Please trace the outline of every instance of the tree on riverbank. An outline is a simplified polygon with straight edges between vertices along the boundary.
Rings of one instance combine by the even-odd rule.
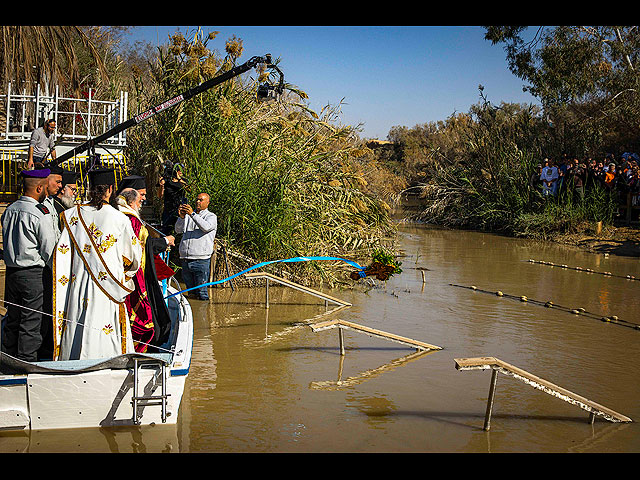
[[[487,26],[486,39],[496,44],[504,43],[509,67],[513,73],[529,83],[525,88],[540,99],[541,106],[508,104],[492,105],[484,96],[480,85],[481,101],[466,113],[457,113],[445,120],[408,128],[395,126],[387,137],[394,143],[393,154],[386,158],[388,165],[412,185],[411,192],[419,191],[424,209],[416,218],[444,225],[483,229],[521,235],[544,237],[576,229],[581,223],[602,221],[611,225],[617,205],[617,196],[596,186],[588,190],[583,201],[569,194],[545,202],[530,181],[545,157],[559,159],[563,154],[582,159],[590,156],[601,161],[608,153],[618,160],[620,153],[640,150],[640,107],[638,61],[640,54],[640,35],[637,27],[542,27],[530,42],[524,38],[528,27]]]
[[[12,82],[14,90],[20,91],[34,83],[50,85],[58,84],[72,91],[78,91],[90,70],[96,74],[100,81],[108,82],[103,54],[105,50],[99,49],[91,32],[96,33],[101,29],[90,31],[89,27],[69,26],[0,26],[0,82],[4,88],[8,82]]]
[[[526,38],[533,27],[491,26],[486,28],[485,38],[495,44],[504,44],[509,70],[529,84],[524,88],[539,99],[544,108],[546,117],[559,129],[564,131],[565,141],[573,148],[588,148],[599,147],[610,151],[623,145],[634,151],[640,148],[638,133],[640,129],[640,28],[636,26],[577,26],[537,27],[532,38]]]

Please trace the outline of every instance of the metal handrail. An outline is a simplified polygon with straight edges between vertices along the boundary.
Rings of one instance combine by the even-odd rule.
[[[20,172],[26,168],[26,150],[22,149],[3,150],[0,150],[0,159],[1,165],[0,172],[2,176],[0,188],[0,195],[15,195],[19,194],[19,180]],[[79,173],[78,188],[80,195],[84,195],[86,186],[86,170],[90,167],[88,155],[80,155],[71,158],[61,164],[63,168]],[[127,158],[122,152],[100,157],[103,162],[115,168],[116,172],[116,189],[118,180],[127,175]]]

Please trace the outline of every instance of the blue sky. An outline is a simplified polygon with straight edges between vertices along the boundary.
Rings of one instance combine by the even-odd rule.
[[[480,100],[478,85],[483,84],[485,94],[490,102],[538,103],[534,97],[522,91],[523,81],[513,75],[508,69],[503,47],[484,40],[484,28],[474,26],[235,26],[201,26],[203,32],[218,31],[218,37],[207,45],[223,55],[225,41],[234,35],[243,40],[244,52],[240,61],[247,61],[251,56],[268,54],[281,59],[279,66],[288,82],[307,92],[309,107],[318,112],[327,104],[337,104],[344,98],[339,123],[347,125],[362,125],[361,137],[385,139],[392,126],[412,127],[418,124],[445,119],[455,112],[466,112]],[[139,26],[132,29],[129,41],[144,40],[154,44],[167,42],[169,34],[179,31],[186,35],[197,27],[192,26]]]

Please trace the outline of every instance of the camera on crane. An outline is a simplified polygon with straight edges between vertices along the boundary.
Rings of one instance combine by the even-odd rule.
[[[257,100],[260,102],[266,102],[271,101],[277,99],[279,94],[274,86],[266,83],[258,86],[257,93]]]
[[[266,55],[267,63],[267,68],[270,68],[278,72],[279,76],[279,81],[277,85],[273,85],[267,82],[263,83],[258,86],[256,95],[258,102],[272,101],[278,98],[278,96],[282,94],[284,89],[284,76],[281,70],[275,65],[271,61],[271,55]]]

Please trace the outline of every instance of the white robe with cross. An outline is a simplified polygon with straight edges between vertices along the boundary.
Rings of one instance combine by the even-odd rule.
[[[134,288],[132,279],[142,262],[142,248],[132,228],[130,220],[123,214],[106,203],[99,209],[89,205],[78,205],[64,211],[61,215],[63,230],[55,251],[53,266],[54,287],[53,292],[54,359],[64,360],[109,358],[134,351],[125,299]]]

